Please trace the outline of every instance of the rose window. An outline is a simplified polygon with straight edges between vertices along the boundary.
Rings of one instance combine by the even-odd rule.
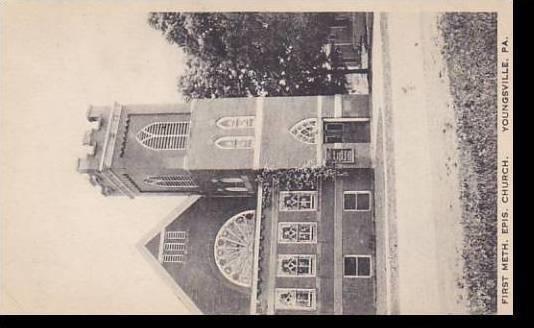
[[[243,287],[250,287],[252,276],[253,251],[255,224],[255,210],[249,210],[238,214],[226,221],[217,234],[214,247],[215,262],[223,276],[232,282]]]

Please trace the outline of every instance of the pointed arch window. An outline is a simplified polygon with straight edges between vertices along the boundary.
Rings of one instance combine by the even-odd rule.
[[[191,176],[183,175],[170,175],[168,176],[151,176],[144,179],[144,183],[156,186],[163,187],[168,187],[189,188],[193,188],[198,187],[193,180]]]
[[[255,116],[225,116],[217,120],[216,124],[219,128],[226,129],[237,129],[250,128],[254,128],[255,122]]]
[[[226,137],[221,137],[215,141],[216,146],[223,149],[248,149],[253,148],[254,138],[253,136],[228,136]]]
[[[185,121],[183,122],[157,122],[149,124],[139,131],[136,136],[137,141],[144,146],[152,150],[180,150],[185,149],[187,145],[190,126],[190,122]]]
[[[317,134],[317,118],[308,118],[310,119],[305,119],[298,122],[290,128],[290,134],[299,141],[308,144],[316,144]]]

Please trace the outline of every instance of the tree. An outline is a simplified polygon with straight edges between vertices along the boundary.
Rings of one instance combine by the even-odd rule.
[[[269,96],[328,95],[347,92],[345,75],[347,71],[338,51],[326,52],[324,45],[328,42],[329,26],[335,16],[328,13],[150,13],[148,20],[149,25],[162,32],[168,41],[181,47],[186,55],[186,70],[179,80],[179,89],[186,98],[207,98],[257,96],[262,95]]]

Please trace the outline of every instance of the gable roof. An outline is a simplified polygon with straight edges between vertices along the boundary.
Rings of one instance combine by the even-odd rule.
[[[252,210],[256,210],[257,197],[214,197],[190,196],[168,215],[142,239],[138,246],[139,250],[160,275],[164,279],[193,314],[249,314],[251,296],[250,287],[238,285],[224,274],[215,256],[215,244],[221,228],[232,218],[241,213]],[[186,237],[184,241],[179,241],[185,247],[180,253],[184,260],[180,263],[162,262],[164,243],[176,243],[172,241],[168,241],[164,234],[168,231],[183,231]],[[176,251],[169,253],[164,253],[172,255]]]
[[[159,275],[171,288],[192,314],[202,314],[202,312],[188,295],[172,277],[166,269],[162,266],[157,257],[150,252],[146,246],[152,239],[164,230],[164,228],[181,215],[199,199],[203,196],[193,195],[188,197],[170,213],[156,226],[145,235],[136,246],[143,256]]]

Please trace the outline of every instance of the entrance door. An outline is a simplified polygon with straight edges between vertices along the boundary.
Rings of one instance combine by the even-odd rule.
[[[340,121],[330,122],[326,121],[328,122],[324,122],[324,143],[370,143],[370,121]]]

